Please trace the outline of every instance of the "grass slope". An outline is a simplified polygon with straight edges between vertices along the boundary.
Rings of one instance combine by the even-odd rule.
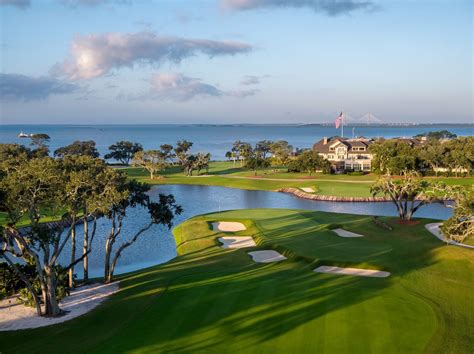
[[[446,246],[425,230],[422,223],[414,226],[394,225],[393,232],[378,228],[370,217],[305,211],[270,209],[257,209],[222,212],[195,217],[178,226],[174,231],[180,256],[166,264],[122,276],[121,291],[91,313],[59,325],[34,330],[0,333],[0,351],[7,353],[54,353],[58,352],[107,353],[182,353],[206,352],[215,353],[399,353],[471,353],[473,347],[474,317],[472,304],[474,259],[472,250]],[[247,225],[248,230],[234,233],[238,235],[254,235],[259,248],[272,248],[284,253],[290,259],[276,264],[255,264],[243,250],[222,250],[216,241],[223,233],[211,231],[211,221],[240,221]],[[319,264],[351,265],[391,271],[393,276],[384,279],[316,274],[311,270]],[[356,239],[340,238],[329,230],[335,226],[366,235]]]

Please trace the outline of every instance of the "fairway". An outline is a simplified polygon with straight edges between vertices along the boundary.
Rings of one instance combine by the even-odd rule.
[[[372,217],[281,209],[255,209],[223,212],[194,217],[175,228],[174,232],[180,256],[166,264],[121,276],[121,291],[90,313],[59,325],[27,331],[0,333],[0,351],[6,353],[76,353],[156,353],[199,352],[224,353],[473,353],[474,311],[472,306],[474,263],[473,250],[445,245],[426,230],[423,225],[433,220],[423,220],[416,226],[401,226],[392,218],[382,218],[395,228],[390,232],[375,225]],[[388,271],[391,276],[384,278],[375,278],[317,273],[312,270],[320,266],[348,267]],[[258,246],[242,249],[222,249],[218,237],[231,236],[252,236]],[[259,250],[275,250],[288,258],[275,263],[254,263],[247,253]],[[242,223],[247,229],[233,233],[213,231],[212,223],[221,221]],[[357,238],[338,237],[332,230],[338,228],[365,235]]]

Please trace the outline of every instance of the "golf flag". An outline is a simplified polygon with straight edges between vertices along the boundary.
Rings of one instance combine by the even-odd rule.
[[[335,126],[337,130],[343,122],[343,112],[341,111],[340,115],[336,118],[335,122]]]

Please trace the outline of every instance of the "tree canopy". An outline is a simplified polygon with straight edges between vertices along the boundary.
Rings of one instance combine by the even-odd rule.
[[[96,147],[96,141],[90,140],[88,141],[75,141],[67,146],[58,148],[54,152],[54,156],[61,157],[70,155],[83,156],[88,156],[94,158],[98,158],[100,155]]]
[[[127,166],[133,158],[136,153],[143,150],[142,145],[138,143],[134,143],[130,141],[119,141],[109,146],[110,153],[107,154],[103,157],[106,159],[114,159]]]

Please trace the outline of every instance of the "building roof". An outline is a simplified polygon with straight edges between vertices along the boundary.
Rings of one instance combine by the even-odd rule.
[[[352,139],[344,138],[338,136],[327,138],[326,144],[324,139],[322,139],[313,145],[313,150],[319,153],[330,153],[329,147],[335,143],[339,142],[347,146],[350,152],[352,147],[368,147],[374,140],[363,138],[358,138]]]

